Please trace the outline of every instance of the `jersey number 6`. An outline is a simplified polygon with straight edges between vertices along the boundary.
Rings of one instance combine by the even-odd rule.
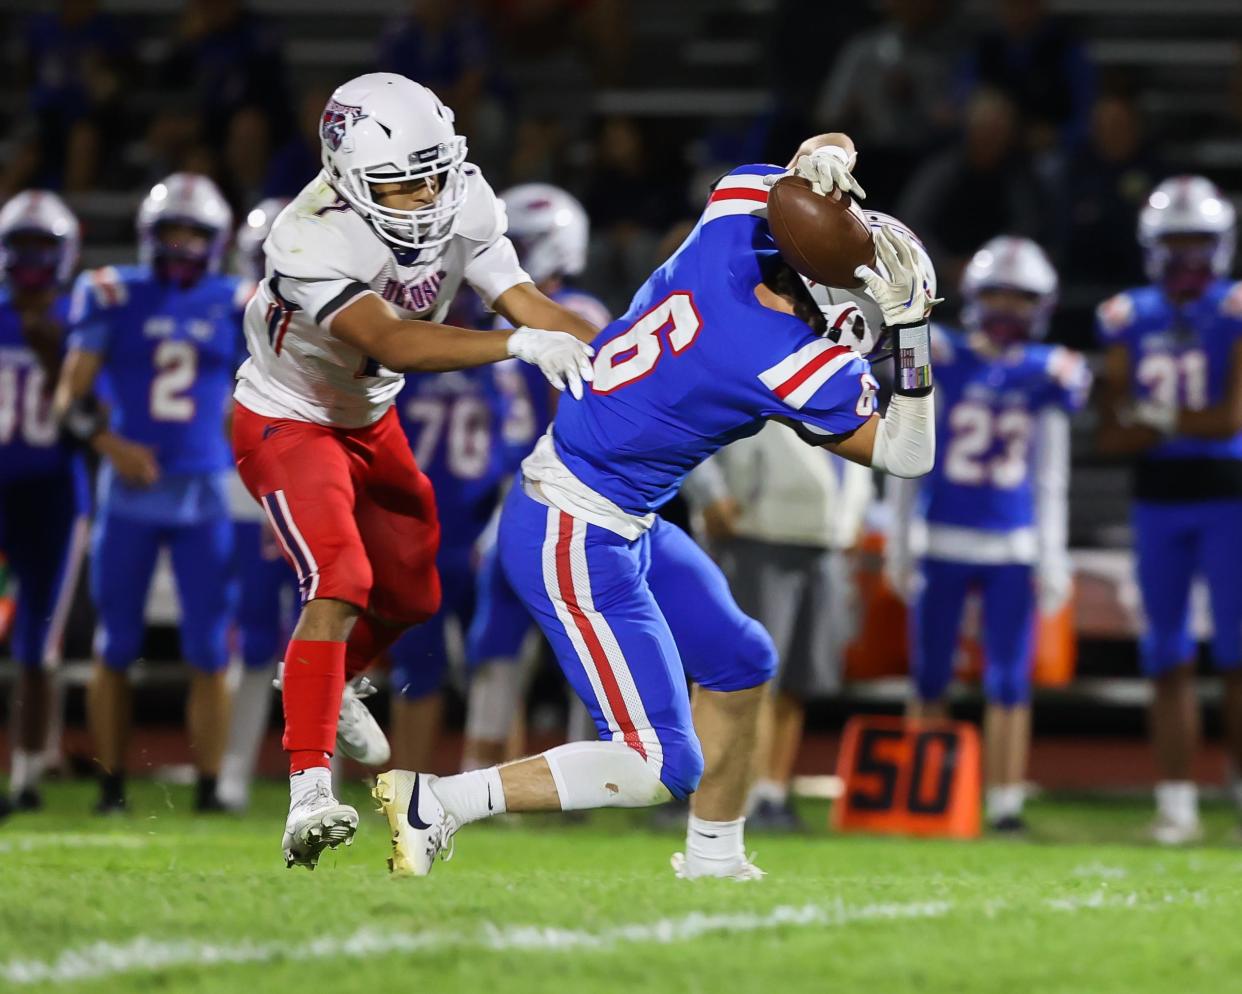
[[[594,381],[591,389],[597,394],[607,394],[646,376],[654,370],[667,346],[675,356],[687,348],[694,342],[703,322],[689,292],[678,291],[671,294],[640,317],[626,330],[600,347],[594,360]]]

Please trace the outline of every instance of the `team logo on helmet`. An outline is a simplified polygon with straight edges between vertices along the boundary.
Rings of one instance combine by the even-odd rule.
[[[345,139],[346,125],[351,122],[355,123],[368,117],[359,106],[343,104],[332,97],[326,105],[321,119],[320,130],[321,139],[334,152],[339,151]]]

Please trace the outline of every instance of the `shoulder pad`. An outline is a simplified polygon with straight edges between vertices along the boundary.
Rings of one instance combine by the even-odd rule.
[[[368,283],[382,270],[388,254],[387,248],[365,222],[351,209],[335,210],[330,207],[318,212],[309,208],[283,212],[264,242],[264,251],[274,271],[295,279],[318,280],[348,279]]]
[[[96,309],[108,309],[122,306],[128,302],[129,289],[122,273],[114,266],[108,266],[85,271],[79,276],[75,293],[88,294]]]
[[[454,235],[479,243],[488,244],[507,231],[507,218],[503,202],[497,197],[477,166],[467,163],[464,167],[467,186],[465,199]]]
[[[1242,282],[1234,282],[1224,294],[1219,306],[1220,314],[1237,319],[1242,319]]]
[[[1117,335],[1133,324],[1136,314],[1136,308],[1133,296],[1128,292],[1122,292],[1106,300],[1097,306],[1096,311],[1097,322],[1101,331],[1108,335]]]

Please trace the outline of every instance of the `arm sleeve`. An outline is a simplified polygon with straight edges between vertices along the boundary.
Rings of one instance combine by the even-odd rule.
[[[1035,508],[1039,569],[1043,571],[1061,573],[1069,570],[1068,547],[1068,493],[1070,458],[1070,422],[1067,412],[1056,408],[1047,408],[1040,413],[1036,427],[1035,464],[1034,468]]]
[[[109,349],[111,337],[111,325],[99,304],[99,291],[95,283],[94,271],[85,271],[78,276],[73,289],[68,319],[68,348],[105,356]]]

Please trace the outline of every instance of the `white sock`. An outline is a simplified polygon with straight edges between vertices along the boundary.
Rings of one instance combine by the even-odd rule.
[[[1022,813],[1025,796],[1024,784],[1007,784],[987,787],[985,804],[987,820],[992,822],[1008,817],[1019,817]]]
[[[745,859],[744,842],[744,818],[727,821],[712,821],[698,818],[691,814],[688,820],[686,843],[686,858],[688,867],[703,869],[736,864]]]
[[[326,785],[331,792],[332,787],[330,770],[326,767],[311,767],[299,773],[290,775],[290,805],[291,809],[302,800],[315,792],[320,783]]]
[[[671,800],[671,794],[659,778],[653,766],[633,749],[621,742],[603,741],[570,742],[542,753],[550,769],[558,794],[561,810],[567,811],[611,807],[645,807]]]
[[[44,755],[40,752],[31,752],[21,749],[15,749],[11,757],[10,791],[14,795],[28,788],[33,788],[37,786],[42,776],[44,763]]]
[[[461,773],[436,780],[432,789],[448,813],[461,825],[506,812],[506,803],[504,791],[497,766],[487,768]]]
[[[758,778],[751,789],[750,802],[753,805],[763,802],[781,806],[787,802],[789,793],[789,786],[768,778]]]
[[[1158,811],[1161,815],[1178,824],[1190,824],[1198,822],[1197,785],[1192,781],[1163,781],[1156,784],[1155,797]]]
[[[267,667],[245,668],[232,698],[232,712],[226,750],[222,759],[217,792],[220,799],[225,803],[244,806],[247,802],[258,754],[271,711],[273,697],[272,680],[275,669],[274,665]]]

